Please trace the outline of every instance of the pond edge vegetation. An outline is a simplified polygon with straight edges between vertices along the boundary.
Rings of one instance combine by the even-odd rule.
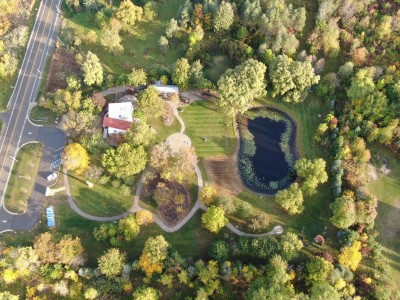
[[[296,121],[284,111],[268,106],[250,109],[238,117],[239,137],[238,166],[240,176],[243,183],[249,190],[258,193],[270,195],[274,195],[277,191],[288,187],[295,178],[295,172],[294,167],[296,160],[300,158],[297,146],[297,126]],[[280,138],[280,148],[284,155],[289,171],[285,177],[278,181],[264,182],[256,175],[252,160],[256,152],[256,146],[253,135],[248,128],[248,121],[258,118],[267,118],[275,122],[284,122],[286,129]]]

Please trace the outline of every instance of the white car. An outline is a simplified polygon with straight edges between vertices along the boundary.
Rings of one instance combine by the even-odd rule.
[[[57,173],[53,173],[48,176],[47,177],[47,181],[49,181],[49,182],[54,180],[57,179],[58,176]]]

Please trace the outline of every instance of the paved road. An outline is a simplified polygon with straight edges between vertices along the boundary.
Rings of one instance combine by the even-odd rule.
[[[54,51],[58,31],[59,19],[58,8],[62,0],[42,0],[37,14],[35,23],[30,37],[25,55],[13,93],[9,101],[8,110],[0,115],[2,121],[4,122],[0,140],[0,231],[29,229],[37,223],[43,204],[44,191],[47,183],[45,177],[51,173],[50,166],[56,149],[65,146],[65,135],[60,131],[54,128],[46,128],[35,126],[27,120],[30,107],[36,98],[41,79],[41,75],[44,69],[48,55]],[[7,212],[3,205],[4,197],[18,150],[24,144],[38,141],[44,144],[44,149],[39,172],[36,178],[34,191],[29,202],[29,207],[24,215],[17,215]]]

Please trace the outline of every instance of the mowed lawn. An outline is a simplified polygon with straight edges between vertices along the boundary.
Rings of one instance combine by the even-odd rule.
[[[193,145],[199,158],[204,158],[208,156],[227,155],[231,155],[234,153],[236,145],[236,138],[233,131],[232,118],[225,115],[212,101],[203,100],[194,102],[188,106],[183,108],[184,112],[180,112],[186,126],[186,133],[191,139]]]
[[[385,157],[389,160],[391,172],[386,176],[381,175],[378,180],[373,182],[368,185],[368,190],[377,197],[379,201],[378,206],[378,215],[375,221],[376,228],[379,232],[379,239],[385,249],[388,261],[391,268],[391,282],[394,287],[398,288],[398,278],[400,278],[400,195],[400,164],[397,157],[382,147],[376,148],[372,147],[373,151]]]
[[[173,121],[171,125],[170,126],[166,126],[163,121],[161,117],[157,118],[154,118],[147,121],[150,126],[155,129],[156,133],[155,140],[156,142],[160,142],[165,141],[167,137],[168,137],[174,133],[176,133],[180,131],[180,125],[178,121],[175,117],[173,117]]]
[[[69,173],[68,176],[72,197],[73,196],[78,207],[85,212],[97,216],[111,216],[118,215],[128,210],[133,204],[134,197],[132,193],[126,196],[122,193],[121,189],[112,187],[110,183],[103,185],[96,183],[92,183],[95,185],[91,188],[89,188],[84,177]]]
[[[165,29],[170,19],[176,17],[178,7],[185,2],[182,0],[168,0],[158,6],[158,15],[154,20],[137,22],[134,26],[134,30],[132,34],[121,32],[122,44],[124,48],[124,52],[116,54],[108,52],[100,44],[100,37],[101,33],[98,27],[95,26],[94,14],[83,12],[75,14],[68,20],[69,26],[73,27],[80,36],[87,34],[90,30],[94,30],[98,35],[98,42],[87,46],[83,42],[82,49],[86,51],[89,50],[96,54],[108,71],[114,72],[118,74],[123,73],[129,73],[132,67],[139,67],[148,70],[155,66],[169,68],[174,64],[177,59],[184,56],[184,51],[182,43],[175,43],[171,39],[169,50],[165,55],[161,54],[158,42],[160,36],[165,36]]]
[[[26,210],[28,201],[32,192],[35,183],[35,179],[37,174],[42,151],[42,144],[28,144],[20,149],[17,155],[4,199],[5,203],[5,206],[9,211],[17,213],[22,213]]]

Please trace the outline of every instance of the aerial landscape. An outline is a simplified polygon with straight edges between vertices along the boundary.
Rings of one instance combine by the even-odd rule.
[[[400,299],[400,0],[14,0],[0,0],[0,300],[32,299],[170,299],[325,300]]]

